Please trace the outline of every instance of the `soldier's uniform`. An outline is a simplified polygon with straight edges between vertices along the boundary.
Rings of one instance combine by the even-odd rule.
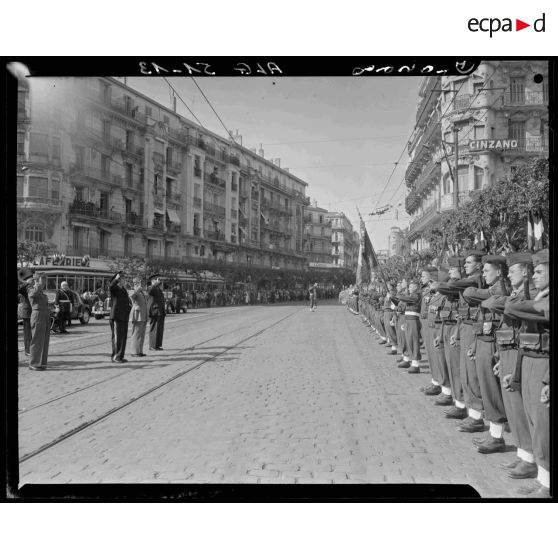
[[[534,297],[536,292],[529,293],[528,285],[522,284],[513,290],[509,296],[493,296],[482,302],[481,306],[501,316],[501,321],[495,332],[496,349],[499,361],[499,374],[505,411],[517,451],[517,458],[510,463],[502,465],[509,477],[517,479],[536,477],[537,470],[533,453],[531,436],[522,398],[520,382],[513,385],[509,385],[509,380],[514,376],[517,363],[520,322],[503,315],[506,302],[519,302]],[[532,256],[528,253],[511,253],[505,258],[509,269],[516,264],[532,265]]]
[[[427,324],[429,331],[429,335],[432,341],[431,355],[433,360],[431,366],[433,376],[441,390],[441,394],[435,401],[435,405],[446,406],[452,405],[453,401],[449,371],[446,361],[445,354],[445,348],[442,333],[442,318],[440,313],[446,301],[446,297],[438,291],[431,290],[431,295],[427,309]],[[432,278],[437,281],[448,281],[448,275],[446,270],[441,269],[431,273]]]
[[[405,310],[406,306],[404,302],[400,301],[397,304],[395,312],[396,316],[396,331],[397,335],[399,352],[401,353],[401,361],[398,366],[402,368],[408,368],[410,365],[410,360],[408,353],[404,329],[405,319]],[[406,291],[399,291],[395,296],[405,295]]]
[[[430,386],[423,388],[423,392],[427,395],[437,395],[441,393],[441,388],[439,380],[439,367],[437,355],[434,354],[434,349],[433,338],[429,320],[429,309],[430,303],[433,293],[431,293],[430,286],[431,280],[428,284],[423,286],[420,311],[420,325],[421,323],[420,333],[423,341],[432,377]],[[422,269],[422,272],[426,272],[430,274],[437,272],[437,268],[428,266]]]
[[[473,328],[478,310],[472,309],[462,296],[463,291],[469,287],[481,287],[481,276],[480,271],[475,271],[465,278],[439,285],[440,293],[460,296],[457,311],[458,323],[456,340],[460,342],[460,372],[465,404],[469,416],[461,422],[458,429],[464,432],[476,432],[484,430],[484,423],[482,419],[482,413],[483,407],[479,384],[474,360],[468,357],[468,350],[475,340],[475,336]],[[466,257],[479,257],[485,254],[482,250],[470,250]]]
[[[131,310],[132,305],[128,295],[127,290],[118,283],[119,279],[117,277],[122,273],[118,271],[111,279],[109,285],[111,296],[111,307],[109,320],[109,324],[111,328],[111,334],[112,346],[111,361],[119,363],[124,363],[128,361],[124,357],[127,339],[129,315]]]
[[[383,306],[383,321],[388,345],[390,345],[390,349],[388,349],[388,354],[397,354],[397,342],[396,327],[392,324],[395,315],[394,313],[395,305],[388,294],[386,294]]]
[[[439,313],[442,323],[440,337],[444,347],[444,353],[446,364],[449,374],[450,385],[453,398],[453,407],[445,413],[446,418],[450,419],[454,418],[463,419],[467,417],[467,411],[464,402],[464,397],[460,371],[460,342],[458,334],[458,317],[459,295],[455,293],[447,292],[445,296],[445,300]],[[448,266],[461,268],[463,265],[463,258],[455,257],[450,257],[448,260]],[[447,283],[451,285],[457,279],[450,279]]]
[[[422,295],[421,294],[418,290],[414,293],[405,295],[403,293],[393,298],[396,303],[403,302],[406,304],[405,315],[405,332],[407,349],[411,360],[411,365],[408,369],[408,373],[420,373],[420,369],[419,365],[421,357],[420,348],[420,312]]]
[[[490,431],[488,437],[484,439],[474,439],[473,442],[480,453],[492,453],[505,451],[505,442],[503,438],[504,425],[507,421],[499,379],[493,372],[496,348],[494,330],[499,324],[499,319],[492,311],[480,306],[481,302],[495,295],[504,297],[508,294],[501,280],[497,279],[495,283],[484,289],[469,287],[463,292],[463,297],[471,306],[478,310],[474,326],[475,338],[472,344],[475,359],[475,363],[485,417],[490,423]],[[488,255],[483,258],[484,263],[500,268],[502,277],[507,274],[506,260],[504,256],[494,255]]]
[[[519,352],[516,370],[520,376],[522,397],[533,445],[533,450],[538,470],[537,482],[518,492],[535,497],[550,497],[550,418],[549,407],[541,401],[543,387],[548,386],[550,382],[549,356],[550,348],[549,326],[550,322],[549,297],[547,288],[536,295],[535,300],[526,300],[518,302],[508,302],[505,307],[505,316],[522,321],[522,331],[519,335]],[[535,268],[540,265],[549,265],[549,254],[547,248],[533,255],[533,264]]]

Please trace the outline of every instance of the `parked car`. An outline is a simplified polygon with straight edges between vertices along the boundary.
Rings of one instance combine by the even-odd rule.
[[[71,303],[70,316],[72,320],[79,319],[81,324],[86,324],[89,322],[92,312],[91,305],[85,301],[83,299],[76,291],[70,290],[70,298],[72,299]],[[50,290],[44,290],[48,300],[49,307],[51,311],[51,318],[56,317],[56,310],[54,302],[56,295],[56,291]]]
[[[167,314],[174,313],[187,312],[188,304],[188,300],[185,296],[180,298],[175,295],[172,291],[163,291],[164,297],[165,297],[166,311]]]

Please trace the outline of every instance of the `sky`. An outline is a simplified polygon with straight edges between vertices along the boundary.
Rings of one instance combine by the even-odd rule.
[[[415,122],[420,77],[369,77],[365,78],[343,77],[197,77],[196,81],[228,129],[240,132],[243,146],[249,148],[262,146],[265,158],[281,158],[281,166],[308,183],[307,195],[321,207],[331,211],[343,211],[358,231],[359,223],[357,206],[365,221],[368,232],[376,250],[387,249],[389,228],[393,226],[406,227],[409,220],[404,210],[405,185],[402,181],[408,160],[406,145]],[[206,128],[225,137],[226,131],[190,77],[167,78],[185,103]],[[161,77],[128,77],[126,84],[166,106],[172,107],[171,89]],[[384,215],[372,217],[367,214],[389,203],[395,207]],[[177,98],[177,112],[187,118],[194,120],[187,107]]]

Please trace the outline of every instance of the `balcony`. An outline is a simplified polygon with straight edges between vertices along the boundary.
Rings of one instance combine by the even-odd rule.
[[[226,186],[226,181],[212,174],[208,175],[206,173],[205,177],[204,182],[211,185],[215,185],[225,189]]]
[[[115,99],[111,101],[110,105],[112,109],[118,112],[143,124],[147,123],[146,122],[146,115],[140,112],[138,107],[134,106],[134,101],[126,103],[126,101],[122,96],[121,98]],[[98,97],[98,92],[96,96]]]
[[[70,206],[68,211],[70,215],[75,216],[110,221],[114,224],[120,224],[123,219],[123,215],[107,208],[101,208],[92,202],[87,202],[79,200],[74,200]]]
[[[143,215],[135,213],[136,212],[125,213],[125,218],[126,224],[130,226],[145,227],[146,225]]]
[[[536,137],[523,138],[517,139],[517,148],[513,149],[513,151],[526,152],[544,152],[548,151],[548,146],[546,137],[540,136],[534,136]]]
[[[203,206],[204,212],[212,213],[218,216],[220,216],[225,217],[226,211],[225,207],[210,203],[206,202],[204,202]]]
[[[440,176],[441,167],[440,166],[440,160],[436,157],[428,162],[423,168],[419,175],[413,180],[412,184],[412,188],[418,195],[424,190],[428,188],[428,186],[431,182],[431,180],[435,178],[439,180]]]
[[[441,195],[440,211],[447,211],[451,210],[456,209],[453,196],[453,193],[449,192],[451,193]],[[469,192],[458,192],[458,203],[459,207],[460,207],[470,200]]]
[[[24,197],[17,196],[17,203],[18,207],[24,209],[39,210],[59,212],[62,210],[62,205],[61,200],[46,197],[28,196],[22,196]]]
[[[104,171],[100,168],[84,165],[81,166],[77,165],[72,165],[70,168],[70,176],[79,176],[88,178],[119,186],[122,186],[124,181],[122,175],[114,174],[107,171]]]
[[[504,101],[503,99],[504,106],[530,106],[537,105],[544,106],[548,105],[548,94],[544,91],[522,91],[514,92],[506,91],[504,95]]]
[[[181,228],[181,224],[173,223],[169,221],[167,221],[167,232],[168,232],[172,234],[180,234],[182,229]]]
[[[170,160],[167,160],[167,172],[172,175],[179,175],[182,171],[182,162],[178,160],[174,159]]]
[[[432,114],[426,125],[415,130],[409,143],[409,149],[411,153],[412,161],[408,168],[408,172],[412,169],[416,161],[420,158],[423,148],[428,144],[439,142],[441,139],[441,126],[440,115],[436,109]]]
[[[163,220],[161,219],[155,219],[154,221],[153,219],[152,227],[153,229],[163,231],[165,228],[165,224]]]
[[[223,232],[217,231],[208,230],[204,229],[204,238],[211,240],[221,241],[225,241],[225,236]]]
[[[435,220],[439,213],[439,205],[437,200],[425,208],[422,214],[410,223],[410,234],[421,232],[428,225]]]
[[[239,157],[235,155],[231,155],[229,158],[229,162],[234,165],[240,167],[240,161]]]

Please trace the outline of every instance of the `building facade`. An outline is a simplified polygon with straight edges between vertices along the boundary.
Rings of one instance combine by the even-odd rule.
[[[405,256],[409,252],[408,248],[407,237],[407,232],[399,227],[394,226],[390,228],[388,240],[388,257],[397,256]]]
[[[345,268],[355,271],[358,263],[359,235],[353,228],[352,224],[343,212],[328,212],[326,216],[326,220],[331,223],[331,227],[332,235],[331,239],[333,266]]]
[[[139,256],[152,260],[181,263],[215,261],[288,269],[304,268],[303,208],[310,203],[306,193],[307,184],[276,164],[234,142],[212,133],[112,78],[77,78],[47,79],[33,78],[29,89],[21,84],[18,98],[17,185],[18,238],[50,243],[55,250],[70,256],[112,257]]]
[[[333,267],[332,246],[332,230],[331,223],[327,218],[328,211],[315,205],[304,206],[304,254],[307,260],[309,268],[322,268],[326,269]]]
[[[416,129],[409,143],[410,160],[405,177],[407,185],[406,210],[411,216],[409,239],[414,249],[428,248],[423,235],[426,229],[439,222],[442,212],[453,209],[469,197],[470,193],[493,184],[532,157],[548,157],[548,63],[534,61],[483,61],[471,76],[427,77],[421,82],[417,110]],[[532,77],[539,73],[544,79],[537,84]]]

